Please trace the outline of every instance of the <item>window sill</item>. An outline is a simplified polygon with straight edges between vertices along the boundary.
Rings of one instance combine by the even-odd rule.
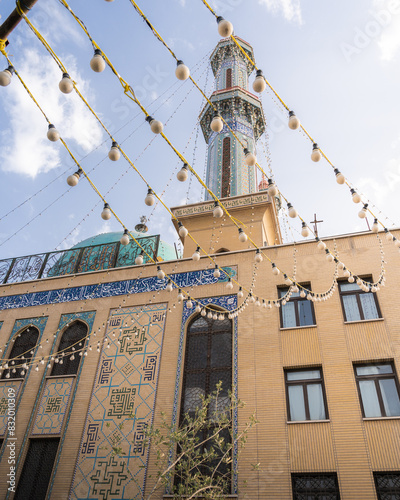
[[[300,326],[280,328],[280,331],[295,330],[299,329],[316,328],[317,326],[316,324],[312,324],[310,325]]]
[[[287,424],[293,425],[294,424],[304,424],[321,423],[330,423],[330,420],[328,419],[324,419],[326,420],[315,420],[297,421],[287,421]]]
[[[363,421],[372,421],[393,420],[400,420],[400,416],[390,416],[388,417],[363,417]]]
[[[360,323],[375,322],[384,321],[384,318],[376,318],[372,319],[368,319],[352,321],[344,321],[344,324],[353,324]]]

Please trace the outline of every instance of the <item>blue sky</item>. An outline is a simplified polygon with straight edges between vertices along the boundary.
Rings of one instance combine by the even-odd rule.
[[[400,0],[373,0],[337,1],[333,5],[315,0],[220,0],[211,2],[217,13],[233,22],[236,34],[253,45],[257,64],[274,87],[334,163],[364,195],[365,199],[388,227],[399,224],[398,192],[400,185],[400,128],[399,124],[400,52]],[[77,169],[59,143],[51,143],[46,139],[47,123],[14,77],[11,85],[0,89],[0,165],[1,171],[0,258],[67,248],[92,235],[121,228],[115,220],[104,222],[100,217],[102,203],[86,181],[82,180],[75,188],[69,188],[65,178]],[[71,0],[70,4],[119,72],[133,87],[146,109],[166,124],[165,133],[200,174],[204,173],[206,148],[196,120],[203,104],[202,97],[189,81],[179,83],[174,76],[175,62],[166,49],[158,42],[127,0],[104,1],[98,0]],[[63,95],[59,90],[60,71],[25,23],[21,23],[9,38],[9,56],[39,102],[100,190],[127,226],[132,229],[142,215],[149,217],[149,231],[172,243],[177,240],[168,214],[161,206],[153,210],[145,206],[146,186],[123,159],[113,163],[108,159],[109,139],[75,94]],[[139,109],[124,95],[121,85],[108,68],[101,75],[90,71],[89,62],[93,54],[90,42],[64,7],[56,0],[39,0],[29,16],[60,57],[84,95],[158,194],[165,191],[164,200],[169,207],[202,199],[201,188],[195,180],[182,184],[176,180],[176,173],[182,164],[161,138],[152,134]],[[288,130],[286,115],[266,91],[262,97],[268,128],[272,170],[281,190],[307,221],[311,221],[315,212],[324,222],[319,229],[322,236],[365,230],[367,224],[356,216],[361,206],[352,203],[348,188],[336,184],[331,167],[324,160],[316,164],[310,160],[311,144],[300,133]],[[191,68],[193,76],[209,94],[213,89],[213,80],[207,58],[219,40],[215,20],[200,0],[137,0],[140,6],[177,55]],[[283,229],[288,239],[299,239],[300,222],[291,220],[292,229]],[[0,0],[1,23],[15,6],[12,1]],[[267,163],[261,144],[258,148],[258,162],[267,170]]]

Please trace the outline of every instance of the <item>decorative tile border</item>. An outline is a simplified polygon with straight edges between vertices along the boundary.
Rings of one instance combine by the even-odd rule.
[[[183,348],[188,320],[194,313],[193,307],[188,309],[186,300],[183,307],[179,346],[174,397],[172,420],[172,426],[176,425],[178,420],[179,400],[179,391],[181,386],[181,382],[184,363],[184,350]],[[211,305],[216,305],[227,311],[231,311],[237,308],[237,295],[228,295],[230,296],[210,297],[197,300],[202,306]],[[238,389],[237,385],[238,379],[238,345],[237,318],[232,319],[233,331],[233,384],[236,400],[238,397]],[[237,475],[238,467],[238,448],[236,444],[233,451],[233,493],[237,495],[238,487],[238,479]],[[238,417],[236,409],[233,416],[233,429],[235,435],[238,429]],[[169,458],[169,466],[172,462],[172,452]],[[166,493],[169,494],[168,487]]]
[[[30,293],[18,295],[4,296],[0,298],[0,310],[14,309],[28,307],[61,303],[65,303],[74,301],[95,299],[123,295],[158,291],[166,289],[167,279],[160,280],[155,276],[152,277],[105,283],[40,292]],[[213,274],[214,269],[206,269],[204,270],[172,274],[171,276],[180,288],[225,282],[229,279],[223,272],[219,278],[215,278]],[[237,274],[237,266],[223,268],[233,279]]]

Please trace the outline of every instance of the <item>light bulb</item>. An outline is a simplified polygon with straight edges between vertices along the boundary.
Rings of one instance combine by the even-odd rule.
[[[188,235],[188,231],[183,225],[181,222],[178,222],[178,232],[180,237],[184,238]]]
[[[300,121],[293,111],[289,111],[289,119],[288,124],[289,128],[293,130],[297,130],[300,126]]]
[[[108,154],[109,159],[113,161],[118,161],[120,157],[120,153],[117,142],[113,141],[112,144],[112,146]]]
[[[152,117],[147,115],[146,120],[150,125],[150,127],[152,131],[154,134],[158,134],[162,132],[163,130],[163,125],[160,121],[156,120]]]
[[[67,178],[67,184],[72,187],[76,186],[78,184],[82,170],[80,169],[78,169],[78,171],[71,175]]]
[[[262,308],[267,308],[267,305],[264,299],[262,301]]]
[[[259,302],[259,298],[258,297],[255,303],[255,306],[260,307],[261,305],[260,300]]]
[[[352,199],[354,203],[359,203],[361,200],[361,198],[359,194],[353,189],[350,190],[350,191],[352,195]]]
[[[269,179],[268,182],[268,192],[269,196],[274,197],[278,194],[278,190],[272,179]]]
[[[281,303],[282,306],[284,306],[288,303],[287,302],[284,298]]]
[[[179,289],[177,297],[177,299],[179,302],[183,301],[184,297],[181,289]]]
[[[253,83],[253,88],[254,92],[260,93],[264,91],[266,88],[266,83],[263,74],[262,70],[257,70],[256,75],[256,77]]]
[[[291,286],[293,283],[291,279],[289,278],[288,277],[286,274],[284,274],[284,278],[285,284],[288,284],[286,285]]]
[[[175,74],[178,79],[183,81],[188,79],[190,75],[190,71],[188,67],[180,60],[177,61],[177,66],[175,72]]]
[[[350,271],[348,269],[344,268],[343,276],[347,278],[349,278],[351,275]]]
[[[251,294],[250,293],[249,303],[255,303],[255,297]]]
[[[128,229],[124,229],[124,233],[120,240],[120,244],[125,246],[129,244],[130,240],[128,232]]]
[[[201,311],[201,307],[198,303],[195,308],[195,312],[198,313],[202,312]]]
[[[1,72],[0,73],[0,86],[4,86],[2,87],[8,86],[11,82],[12,76],[15,72],[14,68],[10,65],[9,67]]]
[[[343,270],[345,266],[344,265],[343,263],[339,261],[337,265],[338,265],[338,269],[341,270]]]
[[[210,124],[210,126],[211,130],[218,133],[222,131],[224,125],[222,120],[217,111],[216,113],[215,111],[214,116]]]
[[[371,231],[376,234],[377,232],[378,234],[379,229],[378,220],[379,219],[375,218],[371,228]]]
[[[195,261],[199,261],[200,259],[201,254],[200,253],[200,247],[198,246],[192,256],[192,260]]]
[[[364,205],[361,211],[359,211],[358,216],[363,219],[366,218],[367,208],[368,208],[368,204],[364,204]]]
[[[336,182],[339,184],[344,184],[345,182],[345,176],[336,168],[335,167],[334,171],[336,178]]]
[[[255,258],[255,262],[257,263],[261,263],[263,261],[263,257],[260,251],[260,249],[257,249],[256,251]]]
[[[104,206],[103,210],[101,214],[101,218],[104,220],[108,220],[111,218],[112,214],[108,203],[105,203]]]
[[[209,319],[213,319],[213,314],[210,310],[207,314],[207,318]]]
[[[325,250],[326,254],[326,258],[328,262],[332,262],[334,261],[334,257],[333,256],[329,251],[328,249]]]
[[[151,188],[150,189],[149,187],[148,192],[144,201],[147,206],[151,206],[155,203],[155,199],[154,194]]]
[[[157,266],[157,278],[161,280],[165,278],[165,274],[161,268],[159,267],[161,266]]]
[[[276,276],[280,274],[280,270],[277,268],[275,263],[272,263],[272,274]]]
[[[250,152],[247,148],[244,149],[245,159],[245,163],[249,166],[253,166],[256,164],[257,160],[255,155]]]
[[[59,83],[59,88],[62,93],[67,94],[71,93],[74,87],[73,82],[68,73],[63,73],[63,77]]]
[[[247,241],[247,236],[244,232],[242,228],[240,228],[238,229],[239,235],[239,241],[243,243]]]
[[[49,124],[47,133],[47,137],[50,141],[55,142],[60,139],[60,135],[59,133],[53,124]]]
[[[140,254],[136,256],[135,260],[135,264],[138,265],[142,265],[144,260],[143,257],[143,253],[144,255],[143,249]]]
[[[218,32],[221,37],[226,38],[231,36],[233,32],[233,24],[226,20],[221,16],[217,17],[218,28]]]
[[[318,248],[320,250],[325,250],[326,248],[326,244],[322,241],[318,239],[317,249]]]
[[[305,222],[303,220],[302,225],[301,235],[306,238],[310,235],[310,232]]]
[[[187,180],[188,176],[188,165],[185,163],[181,169],[177,174],[177,177],[178,181],[183,182],[184,182]]]
[[[169,280],[166,287],[166,291],[171,292],[173,291],[173,285],[171,281],[172,280]]]
[[[238,298],[243,298],[243,294],[244,296],[242,289],[242,287],[239,287],[238,295],[237,293]]]
[[[312,161],[317,162],[318,162],[321,160],[322,156],[320,151],[318,147],[318,144],[314,143],[313,146],[313,148],[311,156]]]
[[[231,280],[230,278],[226,285],[226,288],[229,289],[233,289],[233,284]]]
[[[94,71],[99,73],[105,70],[106,64],[104,58],[100,49],[95,49],[94,54],[90,62],[90,66],[93,71]]]
[[[223,215],[223,210],[217,201],[215,201],[214,205],[213,216],[217,218],[221,218]]]
[[[298,214],[296,210],[291,204],[292,203],[287,203],[288,213],[288,215],[292,218],[296,218]]]
[[[202,317],[204,317],[208,314],[207,313],[206,309],[203,308],[201,311],[201,313],[200,313]]]
[[[350,276],[348,279],[349,284],[350,283],[354,283],[355,279],[354,276]]]
[[[213,275],[215,278],[219,278],[221,274],[219,269],[217,265],[216,264],[215,269],[213,273]]]
[[[387,241],[393,241],[394,236],[385,228],[386,237]]]
[[[396,238],[394,238],[394,242],[396,247],[399,248],[400,246],[400,240]]]
[[[189,310],[190,309],[193,307],[193,303],[190,299],[186,301],[186,306]]]

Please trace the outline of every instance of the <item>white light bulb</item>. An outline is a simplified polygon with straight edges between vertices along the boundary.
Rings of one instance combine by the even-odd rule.
[[[288,203],[287,205],[288,211],[288,215],[292,218],[296,218],[298,214],[296,210],[291,204],[292,203]]]
[[[243,243],[247,241],[247,236],[244,232],[242,228],[239,228],[239,241]]]
[[[207,313],[206,309],[203,308],[201,311],[201,313],[200,313],[202,317],[204,317],[208,314]]]
[[[288,124],[289,128],[293,130],[297,130],[300,126],[300,121],[293,111],[289,111],[289,119]]]
[[[12,76],[15,71],[13,67],[11,66],[8,67],[8,68],[1,72],[0,73],[0,86],[4,86],[2,87],[8,86],[11,82]]]
[[[178,181],[183,182],[184,182],[187,180],[188,176],[188,167],[186,163],[185,163],[181,169],[177,174],[177,177]]]
[[[343,275],[344,277],[349,278],[351,274],[349,270],[345,269]]]
[[[240,298],[243,298],[243,294],[244,295],[241,287],[240,287],[237,295],[239,299]]]
[[[166,287],[166,291],[171,292],[173,291],[173,285],[171,281],[169,281]]]
[[[156,120],[152,117],[151,116],[147,116],[146,119],[150,125],[151,131],[155,134],[160,134],[163,130],[163,125],[160,121]]]
[[[193,307],[193,302],[189,299],[188,301],[187,299],[186,306],[189,310],[190,309]]]
[[[155,201],[154,193],[153,192],[149,187],[148,192],[144,201],[147,206],[150,206],[154,205]]]
[[[221,37],[226,38],[231,36],[233,32],[233,27],[232,23],[231,23],[223,18],[224,17],[218,16],[220,17],[217,17],[218,28],[218,32]]]
[[[321,160],[322,156],[317,144],[315,142],[313,145],[313,148],[311,156],[312,161],[317,162],[318,162]]]
[[[214,269],[213,275],[215,278],[219,278],[221,274],[217,266],[216,265],[215,271]]]
[[[112,146],[108,154],[109,159],[113,161],[118,161],[120,157],[120,153],[117,142],[113,141],[112,144]]]
[[[207,314],[207,318],[210,319],[214,318],[213,317],[213,314],[210,310]]]
[[[257,263],[261,263],[263,261],[263,257],[259,249],[257,249],[255,256],[255,262]]]
[[[178,228],[178,232],[180,237],[185,238],[188,234],[188,230],[184,227],[180,221],[178,224],[179,230]]]
[[[392,234],[388,231],[387,233],[386,231],[386,237],[387,241],[393,241],[393,237],[394,238]]]
[[[355,282],[355,278],[352,276],[351,275],[348,279],[349,284],[350,283],[354,283]]]
[[[94,54],[90,62],[90,66],[93,71],[99,73],[105,70],[106,64],[103,56],[101,50],[97,49],[95,49]]]
[[[200,247],[197,247],[196,251],[193,253],[192,258],[193,261],[199,261],[201,256],[200,251]]]
[[[310,235],[310,232],[305,222],[302,222],[302,226],[301,235],[306,238]]]
[[[250,166],[254,166],[256,164],[257,160],[255,155],[250,152],[246,147],[244,150],[245,157],[245,161],[246,165]]]
[[[223,122],[220,116],[216,113],[213,118],[210,124],[210,126],[211,130],[218,133],[222,131],[223,127]]]
[[[333,255],[328,252],[326,254],[326,258],[328,262],[333,262],[334,260],[334,259]]]
[[[336,167],[334,170],[336,178],[336,182],[339,184],[344,184],[345,182],[345,177]]]
[[[371,231],[376,234],[377,232],[378,234],[379,228],[378,220],[375,217],[374,222],[371,228]]]
[[[262,70],[257,70],[256,77],[253,83],[253,88],[254,92],[260,93],[264,91],[266,88],[266,83],[263,74]]]
[[[105,203],[103,210],[101,214],[101,218],[104,220],[108,220],[111,218],[112,214],[108,203]]]
[[[221,218],[223,215],[223,210],[219,204],[217,203],[219,202],[215,202],[214,206],[213,215],[213,216],[217,218]]]
[[[255,298],[252,294],[249,299],[249,303],[255,303]]]
[[[270,179],[269,178],[268,185],[268,193],[270,197],[274,197],[278,194],[278,190],[276,186],[272,180]]]
[[[71,93],[74,87],[73,82],[68,73],[63,73],[63,77],[59,83],[59,88],[62,93],[67,94]]]
[[[184,297],[182,292],[179,288],[179,291],[177,297],[178,302],[179,302],[183,301]]]
[[[159,267],[161,266],[157,266],[157,278],[161,280],[163,280],[165,278],[165,274],[161,268]]]
[[[201,307],[198,303],[195,308],[195,312],[198,313],[202,312],[201,311]]]
[[[326,244],[322,241],[320,240],[318,243],[317,248],[320,250],[325,250],[326,248]]]
[[[60,139],[60,135],[59,133],[53,124],[49,124],[48,128],[47,137],[50,141],[55,142]]]
[[[138,255],[137,255],[135,259],[135,264],[138,265],[142,265],[144,260],[143,258],[143,254],[142,253]]]
[[[176,77],[180,80],[184,81],[188,79],[190,75],[190,71],[188,67],[180,60],[177,61],[177,66],[175,72]]]
[[[229,280],[226,285],[226,288],[229,289],[233,289],[233,284],[231,280]]]
[[[278,269],[274,263],[272,265],[272,274],[276,276],[280,274],[280,270]]]
[[[354,203],[358,203],[361,202],[361,198],[359,194],[353,189],[351,189],[352,199],[352,200]]]
[[[124,233],[120,240],[120,244],[125,246],[129,244],[130,240],[128,232],[128,229],[124,229]]]
[[[367,211],[368,205],[369,204],[365,204],[362,209],[363,210],[359,211],[358,216],[363,219],[366,218]]]
[[[78,171],[71,175],[67,178],[67,184],[72,187],[76,186],[78,184],[80,177],[81,170],[78,170]]]

